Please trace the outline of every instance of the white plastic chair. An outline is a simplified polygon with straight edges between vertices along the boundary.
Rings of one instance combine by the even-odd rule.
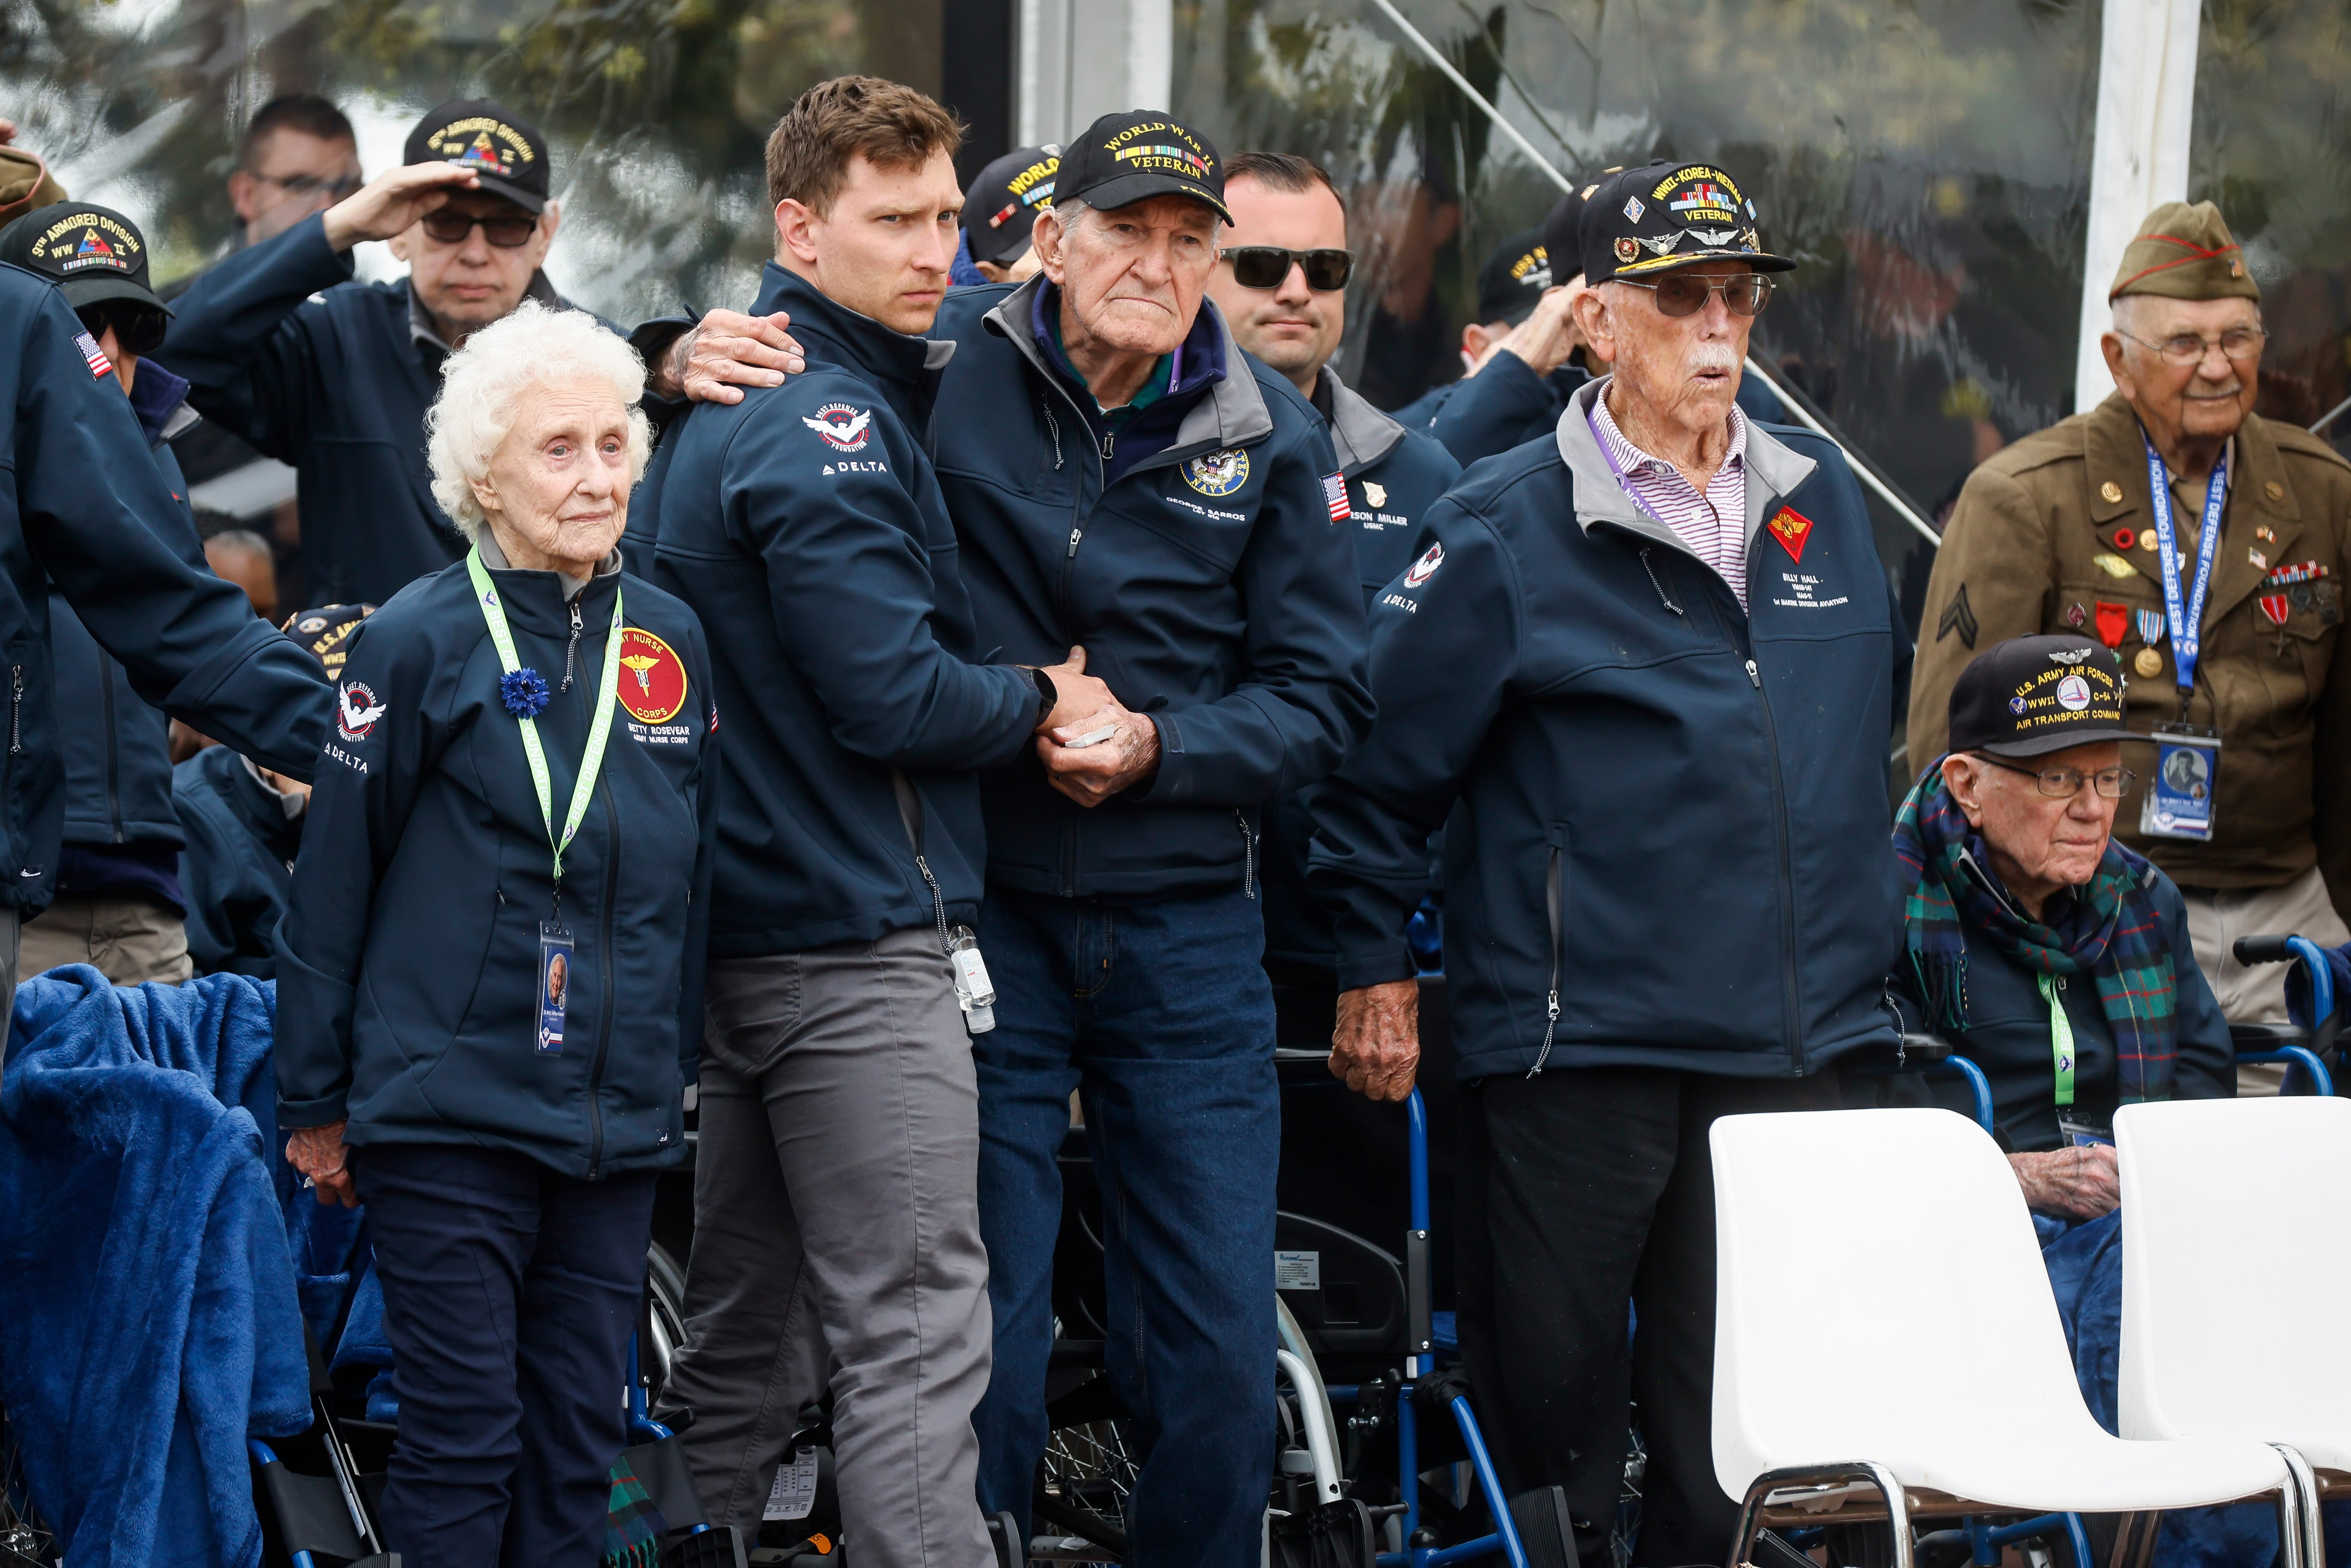
[[[2306,1562],[2324,1563],[2323,1532],[2315,1508],[2325,1490],[2351,1486],[2351,1364],[2334,1352],[2330,1326],[2351,1300],[2351,1100],[2295,1097],[2150,1103],[2123,1108],[2116,1124],[2121,1177],[2124,1285],[2117,1412],[2125,1437],[2156,1438],[2192,1436],[2258,1440],[2288,1448],[2303,1485]]]
[[[2139,1558],[2153,1543],[2153,1511],[2288,1492],[2287,1461],[2265,1444],[2235,1437],[2126,1442],[2099,1428],[2081,1399],[2033,1228],[2013,1171],[1991,1138],[1966,1118],[1937,1108],[1730,1116],[1712,1127],[1719,1275],[1711,1447],[1719,1484],[1744,1506],[1731,1564],[1749,1563],[1762,1529],[1884,1521],[1891,1525],[1896,1568],[1911,1568],[1914,1519],[2081,1511],[2135,1513],[2115,1559]],[[2298,1568],[2298,1531],[2288,1528],[2287,1568]]]

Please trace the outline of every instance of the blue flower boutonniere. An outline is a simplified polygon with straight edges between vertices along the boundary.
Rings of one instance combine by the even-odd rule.
[[[549,689],[545,680],[535,669],[525,667],[503,674],[499,685],[501,698],[507,711],[518,718],[533,719],[546,708],[549,700]]]

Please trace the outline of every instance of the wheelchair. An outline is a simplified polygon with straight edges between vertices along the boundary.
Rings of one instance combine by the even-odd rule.
[[[1402,1111],[1358,1100],[1328,1072],[1325,1051],[1278,1049],[1275,1061],[1285,1101],[1282,1197],[1276,1218],[1277,1461],[1268,1486],[1264,1560],[1269,1568],[1421,1568],[1499,1558],[1514,1568],[1567,1568],[1575,1562],[1563,1499],[1553,1488],[1504,1500],[1463,1376],[1454,1366],[1453,1313],[1442,1310],[1430,1190],[1447,1173],[1432,1161],[1429,1100],[1416,1088]],[[1049,1447],[1033,1496],[1030,1563],[1110,1563],[1125,1561],[1124,1502],[1142,1462],[1102,1361],[1106,1331],[1102,1206],[1082,1131],[1073,1127],[1060,1155],[1064,1209],[1052,1283],[1056,1326],[1048,1392]],[[1451,1079],[1440,977],[1423,976],[1423,1076],[1449,1105]],[[1340,1163],[1337,1179],[1292,1167],[1301,1149]],[[1346,1110],[1328,1118],[1299,1118],[1295,1106],[1323,1098]],[[1359,1230],[1392,1224],[1401,1253],[1367,1239]],[[1421,1477],[1442,1471],[1451,1484],[1427,1487]]]

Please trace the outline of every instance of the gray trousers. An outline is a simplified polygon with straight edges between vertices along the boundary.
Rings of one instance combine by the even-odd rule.
[[[686,1286],[686,1337],[663,1404],[694,1412],[681,1441],[711,1519],[754,1533],[799,1408],[831,1385],[844,1544],[861,1568],[988,1568],[995,1561],[976,1498],[978,1449],[970,1417],[989,1379],[991,1323],[977,1203],[977,1099],[971,1048],[935,934],[925,928],[799,954],[710,965],[700,1089],[695,1235]]]

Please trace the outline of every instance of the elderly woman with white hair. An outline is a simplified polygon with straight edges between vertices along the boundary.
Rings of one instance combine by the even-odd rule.
[[[655,1172],[683,1157],[682,1090],[697,1071],[702,944],[713,843],[716,716],[702,630],[684,603],[622,571],[617,548],[648,449],[642,365],[628,346],[583,314],[526,305],[451,354],[428,425],[435,497],[474,543],[465,561],[409,585],[367,622],[346,663],[294,879],[279,974],[278,1113],[292,1160],[327,1200],[367,1203],[393,1359],[400,1434],[382,1504],[386,1542],[412,1568],[588,1568],[601,1550],[611,1464],[624,1445],[622,1386],[647,1250]]]

